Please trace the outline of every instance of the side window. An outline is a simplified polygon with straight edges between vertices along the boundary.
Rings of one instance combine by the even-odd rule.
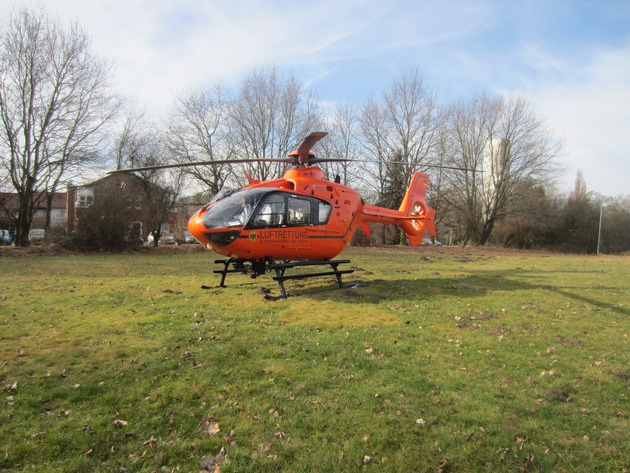
[[[312,223],[311,216],[311,200],[303,199],[292,196],[288,198],[288,225],[308,225]]]
[[[331,211],[332,207],[330,203],[322,201],[318,201],[317,204],[317,212],[316,219],[314,223],[319,224],[324,224],[328,221]]]
[[[284,196],[280,193],[271,193],[264,197],[263,201],[259,205],[257,213],[251,221],[251,226],[255,228],[278,227],[286,224],[285,221],[285,201]]]
[[[300,197],[280,192],[273,192],[266,195],[262,200],[258,206],[255,214],[249,221],[248,228],[269,228],[285,226],[321,225],[327,223],[332,211],[332,205],[325,201],[309,197]]]

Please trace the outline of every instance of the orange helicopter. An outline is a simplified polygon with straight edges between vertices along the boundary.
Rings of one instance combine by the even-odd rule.
[[[249,185],[216,199],[204,206],[191,217],[188,223],[188,231],[203,245],[228,258],[214,262],[225,266],[213,272],[222,275],[219,286],[224,287],[227,273],[236,272],[247,274],[254,278],[271,271],[277,272],[273,279],[279,283],[282,299],[287,297],[284,280],[335,275],[340,287],[344,287],[341,276],[353,272],[352,268],[341,270],[337,267],[350,261],[333,259],[346,247],[359,227],[369,236],[369,221],[396,225],[403,229],[411,246],[420,245],[426,229],[435,236],[434,210],[430,209],[425,200],[429,178],[428,174],[416,172],[398,210],[365,204],[357,192],[339,183],[327,180],[325,174],[316,164],[337,159],[318,159],[311,149],[327,132],[313,132],[285,159],[272,159],[267,161],[283,162],[293,165],[282,178],[262,182],[247,175]],[[286,270],[296,266],[330,265],[331,271],[291,275],[285,275]],[[207,162],[186,163],[185,166],[208,164],[245,162],[245,159]],[[127,171],[175,167],[183,165],[165,165],[131,169]]]

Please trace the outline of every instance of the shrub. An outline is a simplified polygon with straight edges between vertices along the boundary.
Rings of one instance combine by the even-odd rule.
[[[83,251],[123,251],[142,243],[137,229],[129,226],[130,219],[126,202],[114,193],[99,196],[99,199],[91,206],[83,210],[78,219],[76,231],[67,237],[62,244],[67,249]]]

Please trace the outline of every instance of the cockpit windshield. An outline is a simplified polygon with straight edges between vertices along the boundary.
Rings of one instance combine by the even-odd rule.
[[[208,210],[202,218],[202,222],[207,229],[237,227],[245,225],[262,196],[271,191],[276,190],[271,188],[256,188],[254,189],[242,189],[229,194],[213,203],[208,204]]]

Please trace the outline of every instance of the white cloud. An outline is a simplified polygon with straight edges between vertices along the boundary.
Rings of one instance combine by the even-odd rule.
[[[92,38],[95,50],[101,55],[112,60],[115,66],[115,82],[122,93],[133,97],[153,111],[162,113],[176,95],[186,88],[216,82],[228,82],[236,80],[244,73],[255,67],[312,64],[322,61],[324,52],[328,52],[349,36],[357,34],[370,25],[388,8],[387,2],[380,2],[378,7],[366,7],[365,2],[338,2],[334,0],[298,5],[291,2],[272,2],[219,0],[210,2],[198,1],[176,2],[165,0],[118,0],[86,2],[82,0],[58,0],[44,7],[64,20],[78,20]],[[20,0],[24,4],[35,4],[37,0]]]
[[[588,64],[574,68],[574,74],[581,79],[573,82],[569,81],[527,92],[537,109],[547,122],[564,140],[566,153],[564,159],[568,170],[563,184],[567,190],[573,185],[577,171],[582,169],[588,188],[608,196],[628,193],[630,176],[630,142],[627,137],[630,125],[630,46],[614,50],[600,51]]]
[[[115,86],[157,117],[164,116],[173,99],[190,87],[220,83],[232,85],[254,67],[278,66],[284,71],[297,71],[299,82],[321,94],[323,100],[348,100],[358,103],[382,93],[402,73],[416,67],[427,79],[427,86],[438,89],[444,103],[485,89],[499,93],[520,93],[531,99],[541,117],[565,139],[567,170],[565,187],[571,187],[578,169],[584,170],[589,188],[605,194],[628,193],[630,150],[625,134],[630,127],[626,104],[630,104],[630,47],[596,51],[597,44],[619,44],[619,32],[613,40],[601,36],[610,33],[609,22],[615,19],[616,31],[622,31],[630,11],[620,0],[611,11],[594,4],[583,6],[572,3],[531,2],[515,5],[495,0],[434,2],[411,0],[317,0],[305,3],[288,0],[47,0],[0,0],[0,13],[15,4],[41,5],[64,21],[76,19],[92,38],[95,52],[115,62]],[[591,21],[593,13],[598,13],[598,21]]]

